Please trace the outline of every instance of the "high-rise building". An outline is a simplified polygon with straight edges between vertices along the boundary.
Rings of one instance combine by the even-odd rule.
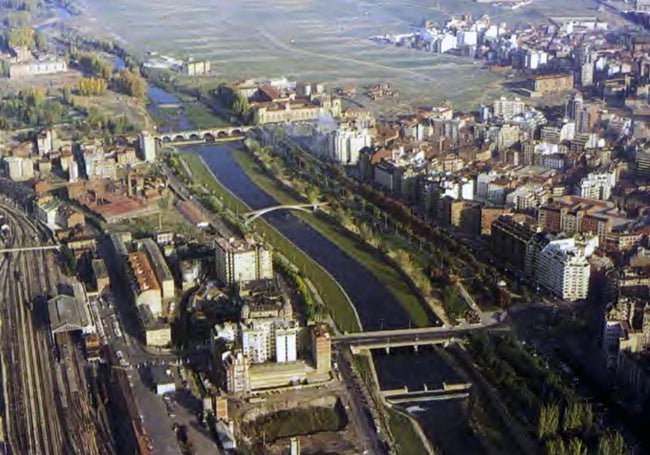
[[[575,189],[575,194],[583,198],[601,200],[608,200],[611,194],[611,190],[616,184],[616,173],[612,171],[606,171],[604,172],[592,172],[580,180]]]
[[[359,152],[364,148],[372,145],[372,137],[366,129],[358,129],[346,127],[340,127],[329,135],[329,150],[330,156],[333,160],[346,165],[356,165],[359,159]]]
[[[259,243],[252,243],[242,239],[232,239],[218,238],[215,242],[215,265],[218,278],[224,283],[229,285],[237,283],[241,285],[251,281],[269,279],[273,279],[272,253]]]
[[[582,95],[579,91],[570,95],[566,103],[566,117],[570,120],[576,120],[578,114],[582,109],[584,105],[584,100]]]
[[[142,131],[139,136],[139,145],[141,154],[144,161],[149,162],[154,162],[156,158],[156,141],[154,137],[147,131]]]
[[[515,98],[514,100],[509,100],[505,97],[501,97],[500,99],[494,101],[493,106],[493,113],[494,117],[507,120],[518,115],[522,113],[526,110],[526,106],[524,102],[519,98]]]
[[[326,327],[321,324],[316,324],[312,330],[312,357],[318,373],[321,374],[329,373],[331,366],[331,339]]]
[[[294,362],[297,360],[297,327],[292,323],[285,323],[283,324],[276,324],[275,329],[275,355],[277,363]]]
[[[535,277],[539,285],[562,298],[571,301],[585,299],[589,291],[590,265],[588,259],[598,244],[598,237],[593,237],[587,240],[580,235],[572,238],[550,241],[542,250],[538,257],[536,275]]]
[[[3,158],[4,159],[8,172],[9,178],[13,181],[25,181],[34,177],[34,164],[31,158],[27,157],[21,157],[12,156]]]
[[[637,150],[635,158],[637,170],[637,175],[640,177],[650,178],[650,153],[644,150]]]
[[[226,372],[226,388],[228,393],[237,394],[247,394],[250,390],[250,376],[249,372],[250,364],[250,360],[243,354],[241,350],[225,353],[223,360]]]

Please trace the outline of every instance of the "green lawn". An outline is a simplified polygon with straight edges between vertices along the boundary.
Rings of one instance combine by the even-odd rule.
[[[397,451],[398,455],[428,455],[427,451],[424,447],[422,442],[412,424],[408,418],[393,410],[389,409],[387,410],[389,417],[389,424],[397,446]]]
[[[430,320],[420,301],[396,270],[382,258],[379,254],[375,254],[353,237],[347,234],[342,228],[310,214],[295,213],[304,221],[366,268],[382,282],[408,313],[414,326],[426,326],[430,324]],[[233,155],[243,170],[256,185],[282,204],[305,203],[297,199],[263,171],[246,151],[236,150]]]
[[[293,263],[310,279],[319,292],[339,330],[345,332],[359,332],[360,328],[351,304],[339,284],[316,262],[304,253],[268,223],[261,219],[257,219],[253,224],[256,231],[260,233],[269,244]],[[222,199],[226,208],[239,213],[251,210],[243,203],[218,182],[204,164],[198,155],[187,152],[180,155],[191,171],[193,181],[197,184],[201,185],[218,197]]]

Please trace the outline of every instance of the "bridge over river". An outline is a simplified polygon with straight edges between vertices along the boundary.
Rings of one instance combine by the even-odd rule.
[[[332,344],[337,347],[349,347],[354,354],[364,350],[383,349],[388,351],[392,348],[403,347],[412,347],[416,349],[421,346],[440,344],[445,344],[457,339],[463,338],[471,333],[482,330],[499,330],[506,327],[495,319],[487,323],[471,324],[455,327],[430,327],[372,331],[345,334],[332,337]]]
[[[203,141],[210,142],[214,142],[219,140],[234,139],[239,139],[244,138],[247,132],[254,128],[254,126],[234,126],[232,127],[225,127],[197,130],[192,130],[176,132],[162,132],[154,134],[155,139],[163,143],[172,143],[195,142]]]

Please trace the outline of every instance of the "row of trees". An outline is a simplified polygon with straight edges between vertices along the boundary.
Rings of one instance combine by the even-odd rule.
[[[123,70],[114,79],[115,86],[120,91],[136,98],[141,99],[145,98],[147,91],[147,84],[145,79],[137,72],[129,70]]]
[[[301,273],[293,269],[283,260],[277,257],[274,257],[274,267],[283,274],[300,295],[303,303],[304,314],[308,322],[313,320],[316,315],[317,311],[316,305],[311,292],[308,287]]]
[[[511,335],[491,336],[484,333],[472,335],[469,339],[468,348],[474,359],[481,367],[483,373],[490,383],[502,393],[502,397],[513,414],[529,426],[548,455],[586,455],[590,447],[600,455],[605,453],[620,455],[627,453],[621,436],[616,432],[611,432],[596,423],[593,409],[590,403],[578,397],[573,389],[566,386],[559,376],[535,357],[518,345]]]
[[[584,401],[573,400],[569,402],[564,408],[562,414],[559,404],[555,403],[545,404],[541,407],[538,420],[538,437],[541,439],[557,436],[559,432],[570,434],[585,433],[592,430],[594,423],[594,417],[592,408],[590,404]]]
[[[107,83],[105,79],[91,77],[89,78],[82,78],[77,84],[77,91],[79,95],[86,96],[96,96],[105,94],[107,87]],[[64,99],[66,98],[65,91],[64,92]]]
[[[31,21],[31,15],[29,11],[8,11],[5,15],[3,22],[6,27],[11,28],[25,26],[29,25]]]
[[[224,84],[221,84],[217,90],[217,94],[219,101],[244,123],[248,123],[251,119],[251,111],[248,99],[239,92]]]

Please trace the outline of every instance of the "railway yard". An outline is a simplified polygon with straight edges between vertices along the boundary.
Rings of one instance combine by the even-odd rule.
[[[84,361],[79,343],[68,333],[52,336],[48,322],[47,300],[57,294],[66,281],[56,264],[54,251],[33,250],[22,252],[4,253],[0,258],[0,329],[2,381],[2,398],[0,402],[3,418],[5,444],[14,454],[116,454],[112,446],[107,420],[96,408],[102,409],[92,395],[95,389],[92,371]],[[53,241],[47,230],[33,222],[21,211],[0,203],[0,219],[3,226],[3,239],[6,247],[50,245]]]

